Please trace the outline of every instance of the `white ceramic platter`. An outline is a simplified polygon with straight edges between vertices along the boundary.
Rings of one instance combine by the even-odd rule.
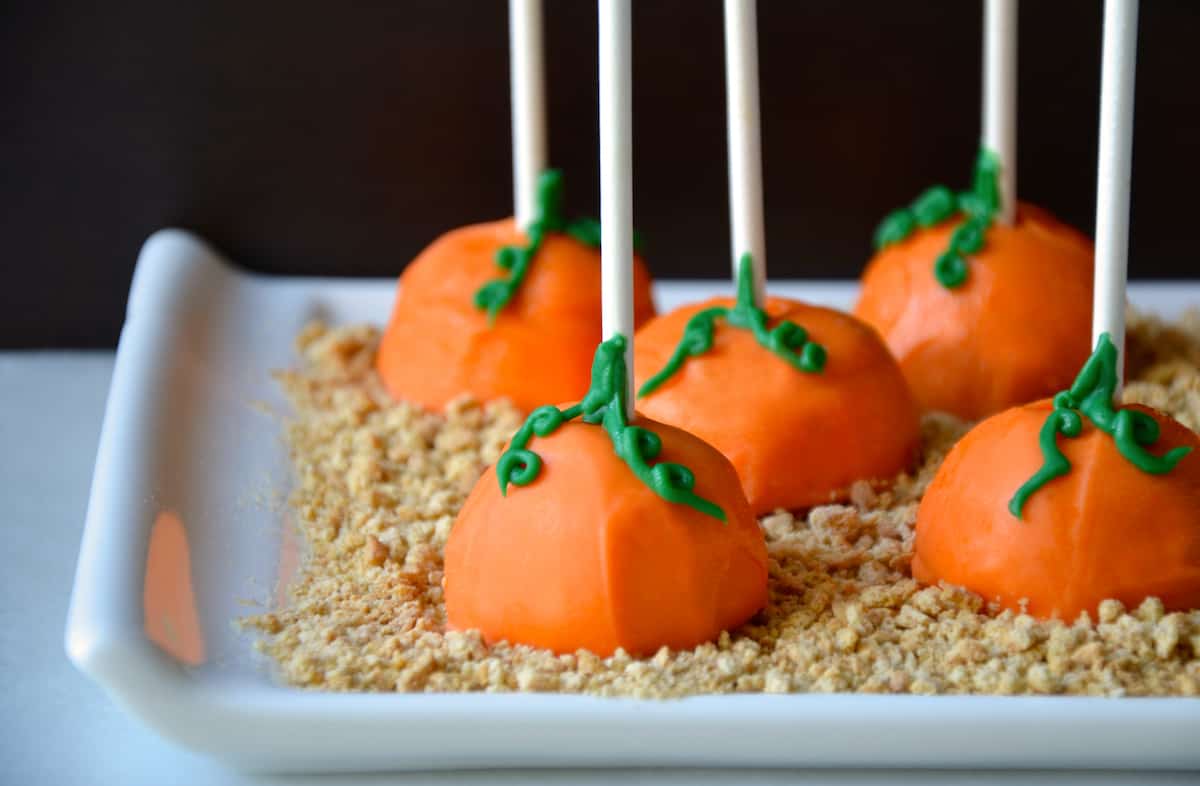
[[[417,769],[453,767],[603,765],[1200,768],[1200,700],[877,696],[859,695],[714,696],[659,702],[548,695],[354,695],[305,692],[280,685],[231,621],[277,602],[283,531],[292,526],[283,503],[290,474],[278,422],[257,403],[282,412],[286,406],[267,372],[294,365],[293,336],[317,315],[333,323],[386,320],[393,294],[392,282],[263,277],[236,271],[194,236],[168,229],[149,238],[137,263],[102,432],[66,633],[69,657],[119,704],[168,738],[246,769],[283,771]],[[1136,304],[1170,316],[1200,301],[1200,281],[1134,285],[1131,294]],[[775,283],[775,292],[845,307],[854,297],[853,283]],[[729,288],[723,282],[663,283],[656,294],[662,309]],[[183,525],[187,548],[149,548],[155,523],[168,513]],[[185,665],[149,639],[147,631],[199,665]]]

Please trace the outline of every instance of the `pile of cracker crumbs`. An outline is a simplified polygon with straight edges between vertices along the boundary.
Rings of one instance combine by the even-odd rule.
[[[769,606],[745,625],[691,651],[666,650],[640,660],[621,651],[604,659],[584,650],[563,656],[521,645],[486,645],[477,633],[445,632],[441,553],[457,511],[485,466],[496,459],[522,416],[508,404],[458,401],[438,416],[389,399],[371,366],[380,334],[372,327],[329,328],[313,323],[298,338],[304,368],[277,374],[296,411],[286,424],[296,479],[291,500],[308,553],[288,596],[287,607],[240,621],[262,634],[257,642],[289,684],[319,689],[370,691],[553,691],[662,699],[701,693],[819,691],[1019,694],[1200,695],[1200,610],[1167,614],[1155,598],[1129,610],[1113,599],[1100,605],[1097,620],[1045,621],[988,607],[978,596],[958,588],[918,586],[909,573],[917,501],[945,453],[966,427],[944,416],[926,416],[920,468],[881,494],[864,483],[853,487],[850,504],[819,506],[802,518],[780,511],[761,519],[771,557]],[[1172,325],[1133,315],[1130,326],[1128,399],[1165,409],[1192,429],[1200,430],[1200,312]]]

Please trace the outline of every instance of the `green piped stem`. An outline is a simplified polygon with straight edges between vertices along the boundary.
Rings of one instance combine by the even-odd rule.
[[[651,463],[662,451],[662,439],[652,431],[629,423],[627,419],[627,383],[625,357],[628,341],[619,334],[598,345],[593,361],[591,387],[582,402],[564,410],[551,406],[539,407],[530,414],[497,462],[496,469],[502,495],[506,495],[509,484],[524,486],[533,482],[539,475],[543,464],[542,459],[528,447],[532,437],[548,437],[564,423],[577,418],[588,424],[601,425],[609,435],[616,453],[641,481],[658,495],[669,502],[686,505],[722,521],[727,519],[722,508],[694,493],[695,475],[684,465],[669,462]]]
[[[540,248],[547,232],[562,232],[591,247],[600,247],[600,223],[590,218],[565,219],[563,211],[563,176],[560,170],[547,170],[540,175],[538,183],[537,213],[535,219],[526,230],[528,241],[525,246],[510,245],[501,247],[496,253],[496,264],[508,273],[504,277],[487,282],[474,293],[473,301],[476,307],[487,311],[489,323],[494,323],[496,316],[511,300],[524,281],[531,263]]]
[[[1158,423],[1146,413],[1130,409],[1114,409],[1113,398],[1117,383],[1117,351],[1108,334],[1103,332],[1093,353],[1083,367],[1069,390],[1058,393],[1053,400],[1054,408],[1040,431],[1039,444],[1043,457],[1043,466],[1018,489],[1009,502],[1009,510],[1016,518],[1021,518],[1024,506],[1030,497],[1050,481],[1068,473],[1072,466],[1057,444],[1058,434],[1071,438],[1078,437],[1082,430],[1082,418],[1086,417],[1097,429],[1113,438],[1118,451],[1128,461],[1142,471],[1156,475],[1168,473],[1191,451],[1191,447],[1177,447],[1160,456],[1149,453],[1146,448],[1158,440],[1161,431]]]
[[[995,153],[981,148],[975,163],[972,186],[969,190],[956,194],[946,186],[936,185],[928,189],[908,206],[889,213],[878,226],[874,238],[877,251],[906,239],[919,227],[927,229],[961,212],[966,219],[953,232],[947,248],[936,259],[933,270],[936,279],[947,289],[954,289],[965,283],[969,274],[966,256],[980,251],[985,243],[987,231],[991,226],[999,206],[998,178],[1000,165]]]
[[[644,383],[638,391],[638,396],[643,397],[652,393],[681,368],[688,358],[703,355],[712,349],[717,319],[725,319],[730,326],[750,330],[759,344],[800,371],[811,373],[821,373],[828,357],[822,345],[808,340],[807,331],[798,324],[785,320],[768,330],[768,316],[765,310],[755,305],[752,263],[752,257],[747,253],[739,260],[736,304],[732,307],[714,307],[702,310],[691,317],[686,325],[681,339],[664,367]]]

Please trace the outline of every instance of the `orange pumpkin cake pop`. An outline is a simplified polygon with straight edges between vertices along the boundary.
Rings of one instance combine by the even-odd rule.
[[[1074,620],[1084,610],[1095,617],[1100,601],[1115,598],[1133,607],[1149,596],[1158,597],[1169,610],[1200,608],[1200,463],[1200,438],[1168,415],[1137,405],[1114,409],[1110,401],[1117,381],[1116,348],[1105,333],[1072,387],[1054,398],[1008,410],[979,423],[950,451],[919,504],[912,575],[921,582],[960,584],[1007,608],[1017,609],[1025,602],[1030,614]]]
[[[751,262],[747,254],[739,261],[738,299],[719,298],[679,309],[650,321],[637,333],[634,356],[641,412],[695,434],[717,448],[734,464],[755,514],[807,507],[843,498],[854,480],[886,481],[910,467],[919,447],[918,412],[898,366],[874,330],[846,313],[780,298],[769,298],[764,309],[754,307]]]
[[[675,649],[691,648],[743,623],[767,603],[767,558],[764,538],[729,462],[718,451],[684,431],[640,417],[626,421],[625,339],[619,334],[597,348],[591,389],[581,403],[567,408],[541,407],[531,414],[497,463],[480,478],[455,522],[446,547],[444,593],[449,624],[458,629],[479,629],[488,642],[504,640],[564,652],[586,649],[606,657],[618,648],[646,656],[665,646]]]
[[[547,400],[574,400],[586,393],[592,352],[601,337],[598,317],[600,310],[599,226],[594,220],[565,220],[561,211],[562,177],[552,169],[539,179],[539,216],[525,233],[510,219],[464,227],[444,234],[422,252],[402,273],[392,315],[381,341],[376,367],[391,396],[437,410],[464,392],[482,400],[506,397],[525,412]],[[654,315],[649,275],[639,258],[634,261],[635,318],[639,323]]]
[[[874,237],[878,252],[866,268],[855,314],[877,329],[897,359],[922,410],[942,410],[970,420],[1046,396],[1070,384],[1072,371],[1088,358],[1091,323],[1093,252],[1089,239],[1035,206],[1019,204],[1013,224],[992,223],[998,204],[996,159],[982,150],[976,168],[973,189],[957,195],[941,185],[929,189],[911,205],[886,217]],[[1054,298],[1055,309],[1044,308],[1045,298]]]

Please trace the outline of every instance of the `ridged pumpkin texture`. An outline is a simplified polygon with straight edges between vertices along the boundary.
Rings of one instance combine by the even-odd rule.
[[[913,577],[924,583],[946,582],[966,587],[1013,610],[1026,598],[1030,614],[1072,621],[1084,610],[1095,618],[1100,601],[1114,597],[1132,608],[1151,595],[1160,599],[1169,610],[1200,608],[1200,450],[1194,450],[1165,475],[1149,475],[1121,456],[1112,438],[1085,421],[1079,438],[1058,437],[1058,444],[1071,465],[1070,473],[1051,480],[1029,497],[1018,520],[1007,509],[1012,495],[1043,465],[1038,435],[1053,407],[1047,400],[1004,411],[978,424],[953,447],[924,495],[917,517]],[[1165,414],[1142,406],[1130,407],[1151,415],[1161,426],[1161,437],[1146,449],[1157,455],[1179,446],[1200,447],[1198,436]]]
[[[649,416],[691,432],[720,450],[735,466],[752,509],[758,515],[780,508],[803,508],[844,498],[854,480],[888,481],[912,465],[919,447],[919,414],[900,370],[874,329],[843,312],[780,298],[769,298],[766,306],[771,326],[786,318],[805,328],[811,340],[825,346],[827,361],[821,373],[802,372],[758,343],[752,332],[718,321],[711,351],[688,359],[681,369],[654,391],[638,399],[638,408]],[[692,316],[703,309],[734,304],[730,298],[719,298],[686,306],[651,320],[638,332],[634,343],[636,387],[640,387],[666,364]]]
[[[456,629],[479,629],[489,643],[504,640],[567,653],[583,648],[605,657],[620,647],[632,654],[650,655],[664,645],[676,650],[693,647],[743,623],[767,603],[767,558],[764,537],[743,495],[733,468],[716,450],[683,431],[639,417],[636,424],[658,433],[664,446],[657,460],[682,463],[696,474],[695,492],[723,508],[726,522],[683,504],[669,503],[643,484],[616,454],[605,429],[573,420],[546,437],[535,437],[529,445],[545,462],[538,477],[528,486],[511,486],[502,497],[494,466],[484,473],[455,521],[446,547],[444,592],[449,624]]]
[[[1069,386],[1075,373],[1090,354],[1093,265],[1093,246],[1085,236],[1053,218],[1045,211],[1022,202],[1013,226],[994,223],[988,231],[983,249],[968,256],[968,277],[961,286],[947,290],[934,277],[934,261],[947,249],[952,231],[962,222],[962,217],[953,218],[882,249],[866,267],[855,314],[876,328],[896,357],[922,410],[945,411],[969,420],[978,419],[1015,405],[1037,400]]]
[[[506,274],[496,263],[496,252],[505,245],[525,246],[526,239],[511,219],[459,228],[440,237],[417,256],[401,275],[394,307],[377,355],[377,369],[391,396],[438,411],[454,398],[466,392],[481,400],[508,397],[516,407],[526,412],[547,401],[580,399],[588,390],[593,352],[601,339],[600,252],[564,234],[548,233],[514,297],[489,325],[487,313],[474,305],[473,296],[481,286]],[[640,259],[634,258],[635,320],[640,323],[654,315],[649,276]]]

